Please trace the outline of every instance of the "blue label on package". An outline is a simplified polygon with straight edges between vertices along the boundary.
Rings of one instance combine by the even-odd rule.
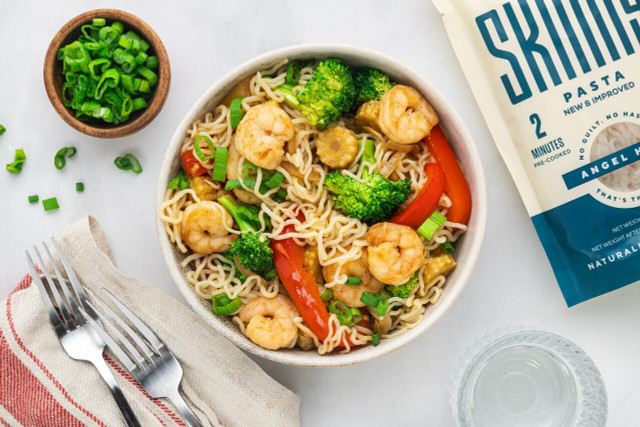
[[[640,207],[629,209],[620,209],[602,204],[589,195],[587,195],[531,218],[539,235],[567,303],[572,306],[589,299],[619,288],[637,280],[640,257]]]
[[[562,177],[568,189],[572,189],[592,180],[626,166],[640,160],[640,142],[604,157],[590,163],[584,166],[562,175]]]

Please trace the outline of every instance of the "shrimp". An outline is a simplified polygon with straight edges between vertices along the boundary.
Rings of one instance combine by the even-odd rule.
[[[337,275],[344,274],[359,278],[362,282],[358,285],[335,284],[332,289],[335,298],[343,302],[350,307],[356,308],[366,306],[360,299],[364,291],[375,293],[381,291],[384,286],[380,281],[373,277],[369,269],[366,248],[361,256],[358,260],[349,261],[341,265],[336,263],[328,265],[323,268],[323,276],[327,282],[332,282]]]
[[[297,316],[297,311],[293,303],[289,297],[279,294],[273,298],[269,298],[262,296],[256,298],[250,301],[242,307],[238,314],[241,320],[248,324],[245,330],[245,335],[254,343],[264,348],[272,350],[276,350],[283,347],[290,348],[296,342],[298,334],[298,328],[293,319]]]
[[[316,151],[320,161],[331,168],[336,169],[345,168],[354,161],[358,151],[358,141],[353,131],[340,126],[332,126],[321,132],[316,140]]]
[[[233,227],[233,220],[230,214],[218,203],[211,201],[202,201],[188,206],[184,211],[181,226],[181,235],[183,240],[194,252],[203,254],[222,253],[228,251],[230,247],[230,243],[234,241],[238,236],[228,233],[227,228]]]
[[[431,129],[438,124],[439,120],[437,113],[424,97],[414,88],[402,85],[396,85],[384,94],[381,100],[378,122],[379,127],[390,140],[402,144],[411,144],[419,141],[430,134]]]
[[[294,137],[294,126],[288,114],[278,106],[273,104],[263,104],[250,108],[238,126],[235,138],[235,144],[238,150],[247,160],[260,167],[271,170],[277,169],[284,155],[284,144]]]
[[[366,235],[366,240],[368,244],[368,258],[369,268],[374,277],[386,284],[399,285],[406,283],[424,262],[423,244],[417,233],[411,227],[384,222],[376,224],[370,228]]]

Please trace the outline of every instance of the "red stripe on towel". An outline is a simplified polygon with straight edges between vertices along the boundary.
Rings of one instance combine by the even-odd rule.
[[[27,426],[51,426],[55,425],[74,426],[84,426],[85,424],[76,418],[63,407],[39,380],[33,374],[11,350],[3,333],[0,330],[0,404],[21,424]]]
[[[159,399],[153,398],[147,393],[144,389],[129,373],[118,365],[115,361],[111,359],[108,355],[104,354],[104,358],[111,367],[126,380],[136,387],[141,394],[145,397],[151,401],[163,411],[167,415],[178,425],[182,426],[186,426],[183,420],[163,403]]]
[[[52,382],[55,386],[71,404],[99,425],[104,427],[108,427],[103,423],[93,414],[76,402],[68,393],[56,378],[52,375],[41,361],[26,347],[17,333],[13,320],[11,312],[11,303],[13,294],[18,291],[25,289],[31,284],[32,280],[31,276],[27,275],[12,292],[6,300],[6,306],[7,318],[14,340],[25,354],[29,356],[32,360]],[[37,405],[40,403],[33,399],[30,404],[42,411],[47,409]],[[28,423],[25,425],[40,425],[36,423]],[[36,381],[43,386],[36,377]],[[22,394],[25,390],[19,390]],[[53,401],[57,403],[52,395]],[[33,375],[30,371],[29,375]],[[53,425],[51,424],[43,424],[46,425]],[[84,425],[82,422],[80,425]]]

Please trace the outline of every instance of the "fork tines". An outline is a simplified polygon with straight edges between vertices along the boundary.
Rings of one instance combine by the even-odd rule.
[[[79,284],[76,277],[54,239],[51,240],[61,260],[64,259],[62,271],[66,274],[63,275],[46,243],[42,241],[42,246],[45,257],[43,257],[35,245],[33,249],[37,263],[40,267],[45,280],[43,281],[40,273],[37,269],[29,251],[25,251],[29,269],[33,279],[41,294],[43,302],[46,306],[50,321],[58,334],[62,333],[66,330],[71,330],[84,323],[84,318],[80,312],[76,299],[82,305],[82,301],[78,296],[77,290],[72,278]],[[71,281],[74,292],[69,289],[65,276]],[[61,295],[54,281],[57,281],[63,295]],[[52,268],[54,275],[50,274]],[[49,297],[53,295],[53,301]]]
[[[103,287],[102,292],[106,295],[122,314],[118,314],[101,298],[95,295],[95,300],[99,302],[100,308],[95,304],[87,302],[103,323],[109,330],[122,344],[126,348],[127,352],[122,349],[108,333],[95,322],[88,318],[89,322],[98,327],[98,331],[114,354],[129,371],[135,370],[137,368],[144,370],[154,364],[156,360],[166,348],[164,344],[150,328],[121,302]],[[123,314],[129,323],[122,318]],[[125,332],[121,332],[120,328]]]

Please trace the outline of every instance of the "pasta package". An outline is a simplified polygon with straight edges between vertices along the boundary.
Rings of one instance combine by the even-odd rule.
[[[571,306],[640,280],[640,104],[637,83],[640,75],[640,1],[631,0],[433,0],[442,15],[449,37],[498,148],[514,179],[548,257],[567,304]]]

